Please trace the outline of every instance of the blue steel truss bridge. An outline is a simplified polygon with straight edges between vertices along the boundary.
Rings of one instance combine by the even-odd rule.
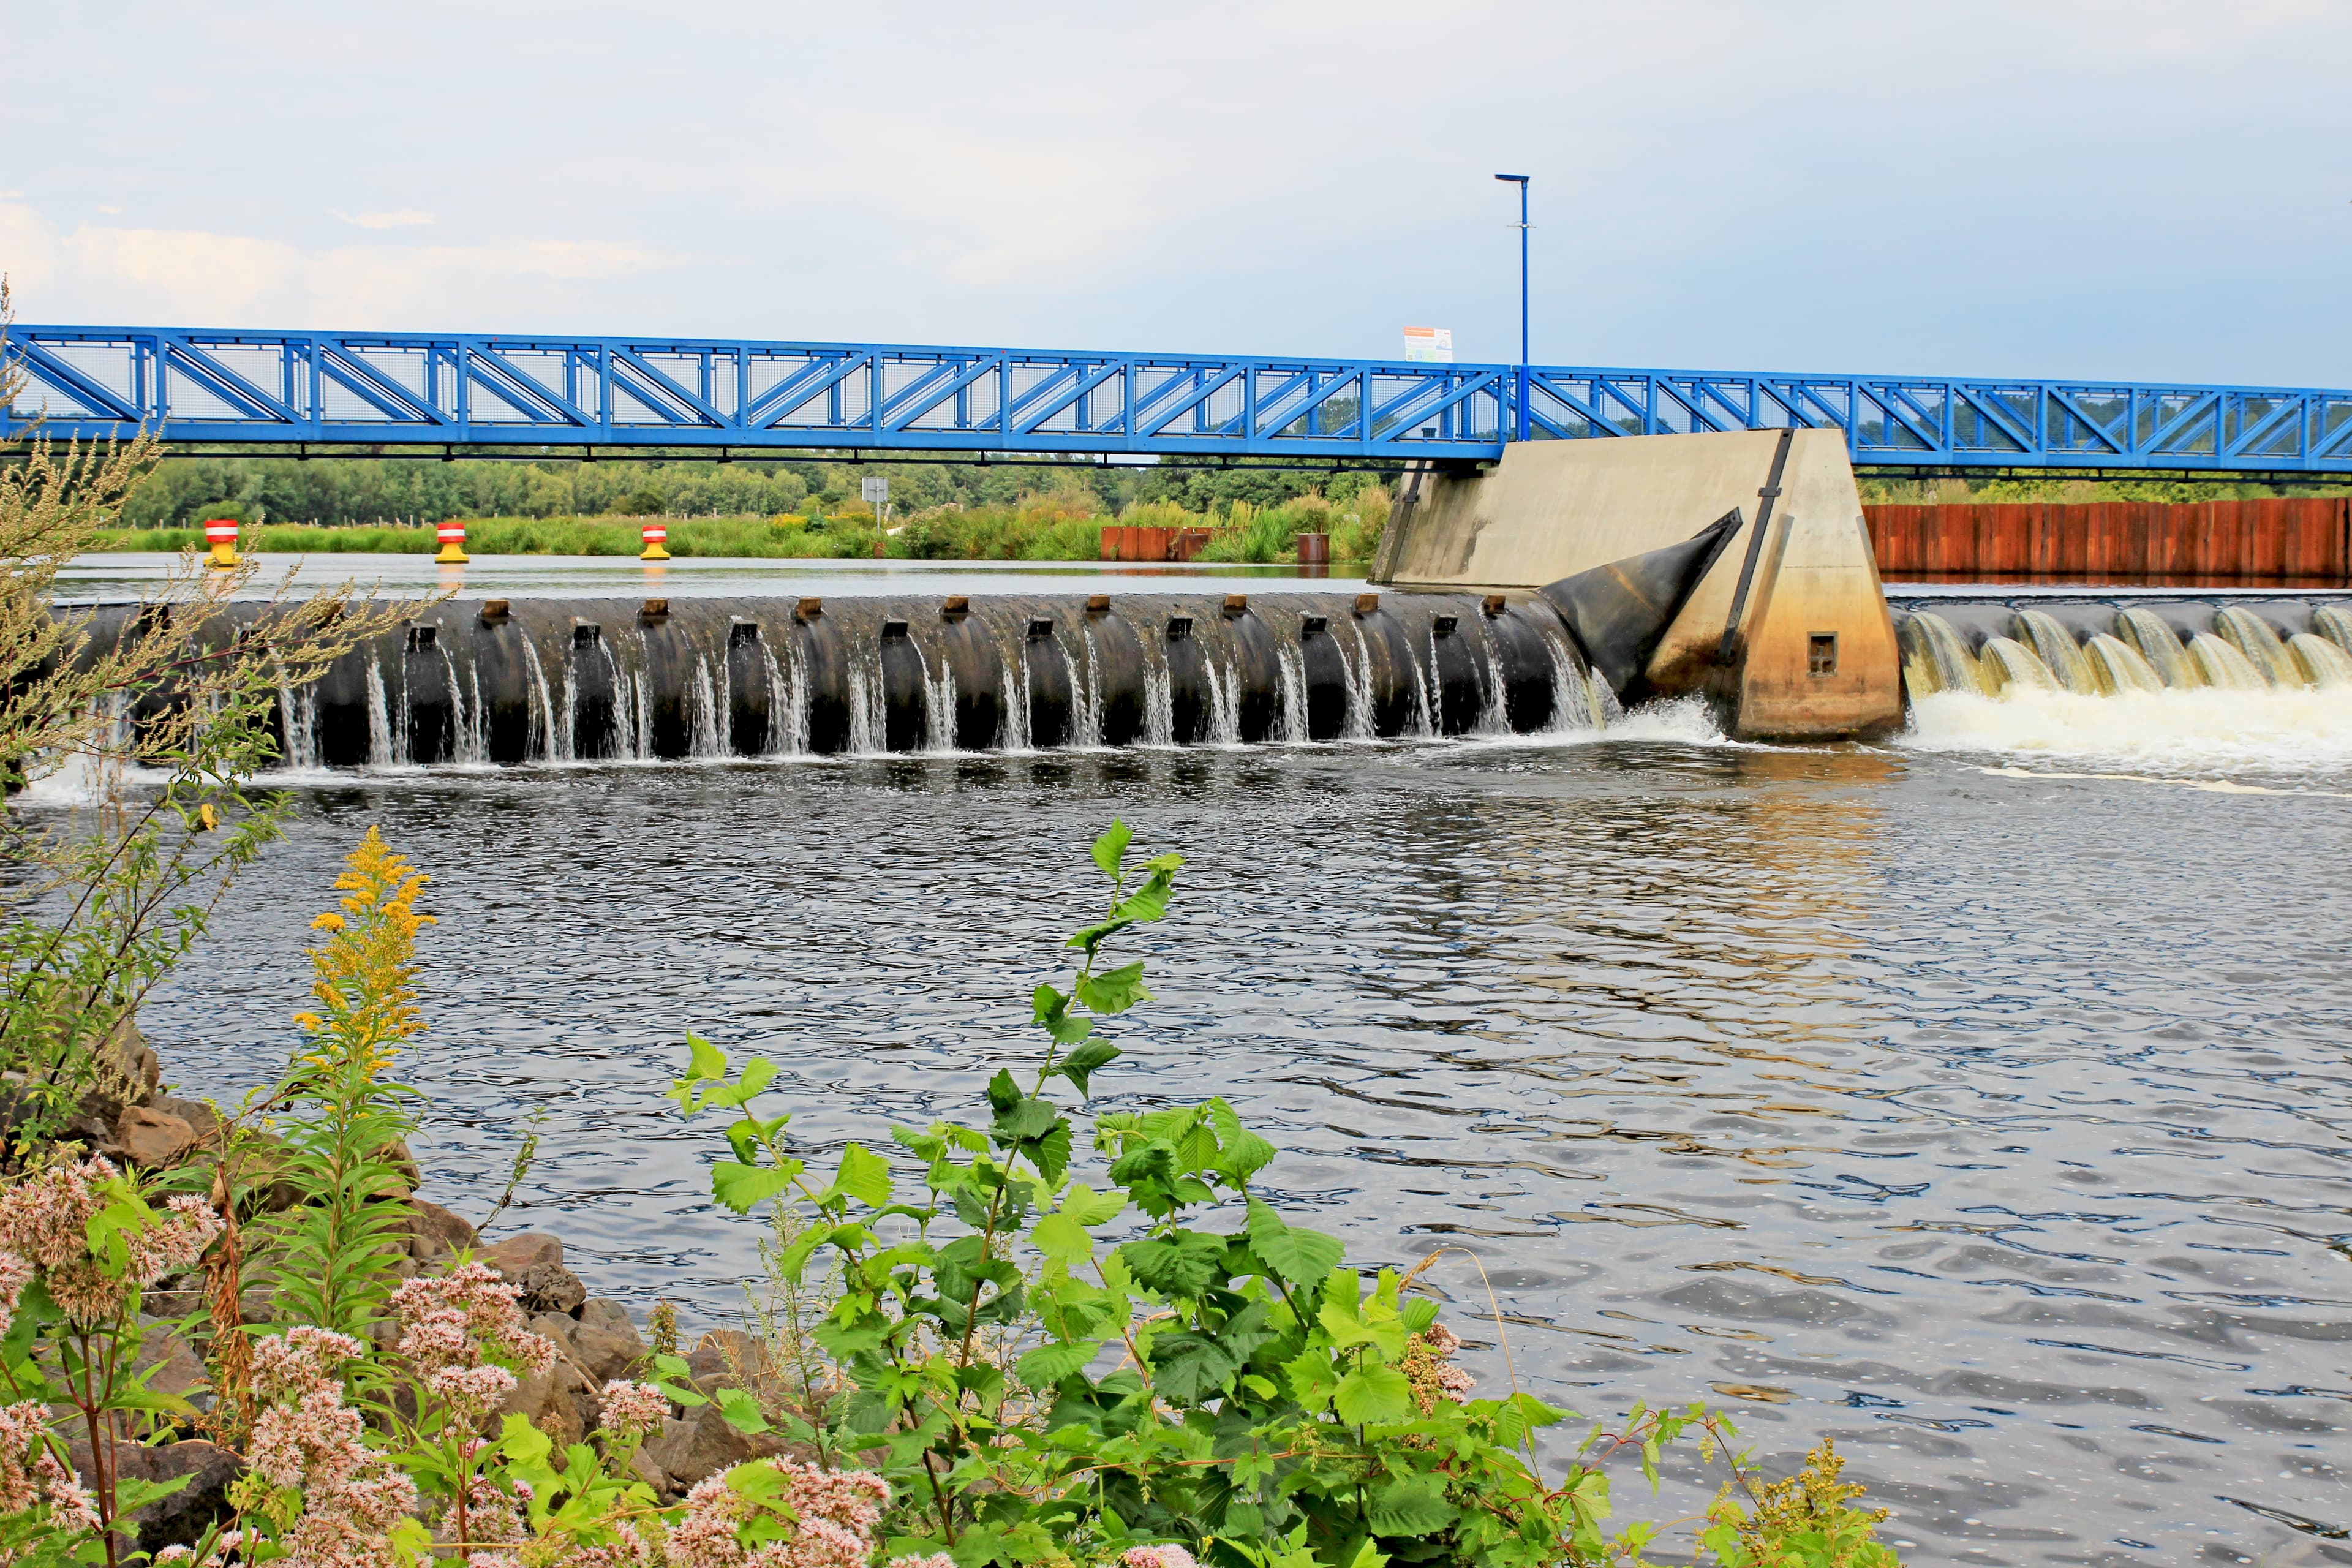
[[[743,458],[829,453],[870,456],[1126,457],[1184,462],[1276,458],[1355,465],[1495,460],[1525,409],[1531,439],[1578,439],[1798,426],[1843,429],[1856,467],[1884,472],[1988,471],[2352,476],[2352,391],[2198,384],[1900,375],[1791,374],[785,342],[393,333],[285,332],[16,325],[0,353],[22,385],[0,416],[0,444],[35,428],[58,438],[108,438],[150,428],[175,450],[258,447],[307,455],[671,455]]]

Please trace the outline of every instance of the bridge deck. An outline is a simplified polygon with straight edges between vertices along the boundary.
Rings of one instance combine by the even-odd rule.
[[[382,333],[281,332],[16,325],[4,353],[25,384],[0,418],[0,441],[23,435],[35,419],[58,437],[114,437],[147,425],[173,444],[293,444],[333,453],[362,447],[663,447],[753,455],[810,449],[1378,459],[1491,460],[1516,423],[1523,373],[1507,365],[775,342]],[[1857,467],[2352,473],[2352,390],[1914,376],[1780,374],[1540,366],[1524,374],[1530,427],[1536,438],[1580,438],[1801,426],[1843,429]]]

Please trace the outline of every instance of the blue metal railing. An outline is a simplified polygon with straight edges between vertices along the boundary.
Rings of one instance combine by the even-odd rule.
[[[21,325],[11,330],[5,360],[24,384],[0,418],[0,440],[22,435],[34,420],[58,437],[121,437],[144,425],[176,444],[288,443],[310,447],[622,447],[760,452],[804,449],[1383,459],[1493,459],[1519,419],[1517,367],[1226,355],[1107,353],[871,344],[388,333],[286,333]],[[1535,439],[1796,427],[1843,428],[1857,466],[2352,473],[2352,391],[2021,379],[1772,374],[1536,366],[1528,376],[1527,427]]]

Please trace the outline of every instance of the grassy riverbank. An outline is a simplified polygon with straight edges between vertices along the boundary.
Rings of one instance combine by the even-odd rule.
[[[1171,502],[1140,502],[1112,514],[1072,496],[1031,500],[1013,506],[934,507],[892,525],[881,541],[887,559],[1092,561],[1099,559],[1101,530],[1115,523],[1215,530],[1202,560],[1272,563],[1294,560],[1298,532],[1328,532],[1335,560],[1370,560],[1390,511],[1387,490],[1373,486],[1340,506],[1314,494],[1261,507],[1241,500],[1194,511]],[[665,519],[669,553],[682,558],[871,559],[877,528],[870,510],[846,509],[833,516],[794,513]],[[466,549],[470,555],[635,556],[646,516],[566,516],[466,519]],[[266,553],[435,553],[438,544],[432,526],[261,524],[244,528],[242,548]],[[173,552],[204,544],[200,526],[110,530],[100,547],[107,550]]]

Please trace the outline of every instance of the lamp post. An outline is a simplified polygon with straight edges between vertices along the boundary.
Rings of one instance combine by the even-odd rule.
[[[1522,213],[1517,226],[1521,240],[1521,307],[1522,343],[1516,399],[1516,439],[1526,442],[1530,437],[1529,384],[1528,272],[1528,195],[1531,177],[1524,174],[1496,174],[1496,181],[1518,184]]]

